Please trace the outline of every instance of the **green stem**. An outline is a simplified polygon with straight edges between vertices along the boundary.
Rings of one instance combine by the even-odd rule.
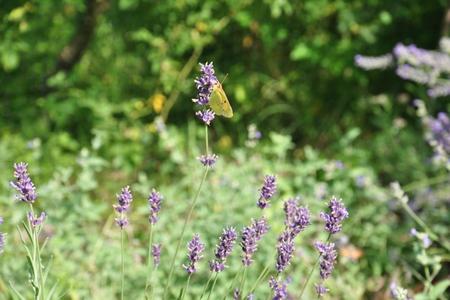
[[[181,299],[182,300],[183,300],[185,296],[187,293],[189,287],[191,275],[191,273],[188,277],[185,288],[182,294]]]
[[[212,292],[214,289],[217,281],[218,275],[218,273],[216,272],[213,283],[208,296],[207,300],[209,300],[211,296]]]
[[[153,231],[153,226],[152,222],[150,222],[149,237],[148,252],[147,271],[147,276],[145,288],[145,294],[147,298],[148,287],[149,289],[150,285],[150,282],[151,274],[153,274],[152,270],[151,269],[151,264],[152,254],[151,256],[152,249]]]
[[[317,267],[318,264],[321,257],[320,253],[316,260],[311,270],[308,275],[306,280],[302,287],[300,292],[299,299],[301,299],[306,288],[308,284],[308,283],[312,276],[314,272]],[[327,238],[326,243],[328,243],[331,237],[331,233],[330,233]]]
[[[234,285],[236,281],[236,280],[241,273],[243,266],[242,264],[241,266],[233,279],[227,291],[228,291],[225,295],[223,299],[224,300],[227,298],[228,294],[228,292],[233,292],[233,290],[232,290]]]
[[[240,285],[239,292],[240,297],[238,298],[242,299],[243,294],[244,295],[243,291],[244,292],[245,283],[246,275],[248,267],[244,267],[243,275],[242,276]]]
[[[189,211],[184,221],[181,232],[180,237],[178,240],[176,248],[174,255],[172,259],[169,273],[167,281],[165,286],[163,295],[163,299],[167,299],[166,298],[173,274],[175,262],[184,236],[187,225],[190,220],[197,201],[203,185],[207,177],[208,172],[210,167],[206,167],[204,174],[196,192],[195,196],[190,205]],[[205,139],[206,151],[208,155],[208,127],[209,126],[205,125]]]
[[[124,231],[125,230],[121,229],[121,300],[125,299],[124,298],[124,272],[125,268],[124,259]]]
[[[422,180],[421,181],[413,182],[404,186],[402,188],[404,192],[409,192],[414,191],[418,189],[429,187],[429,186],[438,184],[443,183],[449,180],[450,178],[448,174],[444,174],[444,175],[437,176],[433,178]]]
[[[213,275],[212,271],[210,274],[207,282],[203,289],[201,296],[200,295],[200,300],[202,299],[206,291],[208,286],[209,286],[210,281],[212,280]]]

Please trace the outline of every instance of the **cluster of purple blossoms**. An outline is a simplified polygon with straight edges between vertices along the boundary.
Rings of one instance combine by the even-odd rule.
[[[419,232],[414,228],[413,227],[410,231],[410,234],[414,237],[415,237],[421,241],[424,248],[428,248],[430,247],[432,243],[431,239],[430,239],[428,234]]]
[[[270,198],[272,198],[275,193],[276,193],[277,189],[276,177],[272,175],[267,175],[264,177],[264,181],[263,185],[260,190],[260,196],[257,202],[257,206],[262,209],[264,209],[268,207]]]
[[[208,155],[202,155],[197,159],[201,162],[203,166],[208,167],[213,167],[216,162],[218,158],[219,157],[215,154],[210,154]]]
[[[257,244],[264,234],[268,232],[268,227],[267,222],[265,218],[262,218],[258,220],[252,220],[252,224],[246,227],[242,230],[241,239],[241,248],[243,252],[242,262],[244,266],[249,266],[253,262],[252,258],[257,249]]]
[[[14,164],[14,176],[17,181],[9,183],[19,194],[15,197],[20,200],[31,204],[36,201],[37,197],[36,189],[28,173],[28,164],[22,162]]]
[[[149,193],[148,202],[150,210],[149,222],[152,224],[156,224],[158,220],[158,214],[161,208],[161,204],[163,199],[162,195],[154,189],[153,188],[150,194]]]
[[[273,300],[278,300],[287,299],[288,295],[287,290],[287,284],[284,282],[280,282],[278,281],[272,276],[269,281],[269,285],[273,292]]]
[[[6,237],[5,233],[1,232],[0,233],[0,254],[2,253],[5,245],[5,241]],[[3,223],[3,219],[4,218],[0,217],[0,225],[4,224]]]
[[[196,268],[195,264],[203,257],[202,254],[205,248],[205,245],[201,242],[200,237],[198,234],[194,234],[194,235],[191,241],[189,241],[187,246],[188,252],[188,256],[189,264],[187,265],[183,265],[183,266],[188,274],[190,275],[196,272]]]
[[[218,83],[217,77],[215,75],[214,67],[212,62],[210,63],[200,64],[200,68],[201,76],[196,78],[195,81],[198,93],[197,98],[193,99],[193,102],[202,106],[208,105],[210,100],[211,95],[214,85]],[[215,116],[214,112],[208,109],[204,109],[204,110],[196,112],[196,116],[203,121],[206,125],[210,125]]]
[[[316,292],[319,298],[320,298],[327,293],[328,293],[329,289],[324,286],[325,285],[319,284],[315,284],[315,286]]]
[[[325,228],[330,234],[334,234],[340,231],[342,227],[342,221],[349,216],[348,212],[341,200],[339,200],[333,196],[329,203],[328,207],[331,213],[320,212],[320,216],[325,222]]]
[[[436,152],[443,152],[449,155],[450,153],[450,121],[448,115],[443,112],[438,113],[436,118],[429,117],[427,124],[430,132],[430,136],[429,141],[432,146],[436,148]]]
[[[39,217],[35,216],[32,212],[28,212],[27,216],[30,223],[32,227],[36,227],[41,225],[45,220],[47,215],[46,214],[45,212],[41,212],[40,216]]]
[[[161,244],[153,244],[152,247],[151,253],[153,258],[153,262],[155,266],[158,266],[160,262],[161,250]]]
[[[224,270],[225,266],[226,258],[231,254],[232,250],[237,238],[237,234],[234,228],[230,227],[224,229],[222,234],[219,239],[219,242],[216,247],[215,254],[215,259],[210,262],[210,270],[213,272],[220,272]]]
[[[368,70],[380,69],[384,69],[392,65],[393,60],[393,56],[391,54],[387,54],[380,56],[367,56],[359,55],[359,54],[354,57],[356,65],[363,69]]]
[[[331,274],[335,264],[337,256],[337,253],[335,249],[335,244],[333,243],[328,243],[316,242],[314,246],[318,251],[320,255],[320,276],[322,280],[324,280],[328,278]]]
[[[290,234],[288,231],[284,231],[278,239],[277,250],[276,268],[278,273],[280,273],[284,271],[290,264],[295,248],[294,244],[294,240],[292,239]]]
[[[129,186],[125,186],[127,187],[122,188],[121,193],[116,196],[118,204],[113,205],[113,207],[120,215],[119,217],[115,219],[116,223],[121,229],[125,228],[128,224],[128,220],[125,214],[129,209],[132,201],[133,201],[133,199]]]

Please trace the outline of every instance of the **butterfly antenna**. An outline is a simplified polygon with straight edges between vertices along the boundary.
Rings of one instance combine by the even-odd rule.
[[[221,82],[221,86],[225,80],[228,76],[228,72],[224,77],[222,81]]]

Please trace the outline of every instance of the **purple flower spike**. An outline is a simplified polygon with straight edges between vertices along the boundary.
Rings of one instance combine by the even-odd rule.
[[[259,218],[261,219],[252,220],[252,224],[251,226],[255,229],[256,235],[256,239],[259,241],[262,237],[262,236],[268,232],[269,228],[267,221],[264,217]]]
[[[33,213],[29,212],[28,213],[28,219],[33,227],[36,227],[40,225],[44,222],[46,218],[46,213],[42,211],[39,217],[34,216]]]
[[[28,173],[28,164],[22,162],[14,164],[14,176],[16,181],[10,183],[13,188],[19,193],[16,197],[18,200],[26,202],[31,204],[34,203],[37,197],[36,189]]]
[[[324,280],[328,278],[331,274],[335,264],[337,256],[337,253],[335,249],[335,245],[334,243],[330,243],[326,244],[321,242],[316,242],[314,246],[319,251],[320,255],[320,276],[322,280]]]
[[[200,237],[198,234],[194,234],[193,238],[188,244],[187,249],[188,247],[188,254],[189,264],[187,265],[183,265],[183,266],[189,275],[196,272],[196,268],[195,264],[203,257],[202,254],[204,250],[205,247],[203,243],[201,242]]]
[[[272,175],[266,175],[264,179],[264,183],[260,191],[260,196],[257,202],[257,206],[262,209],[264,209],[269,206],[269,201],[273,196],[277,190],[276,177]]]
[[[319,298],[320,298],[324,295],[329,291],[324,285],[320,284],[315,284],[315,286],[316,292]]]
[[[150,206],[150,212],[149,221],[151,224],[155,224],[158,220],[158,214],[161,208],[161,203],[163,199],[163,198],[159,192],[158,192],[154,189],[153,188],[148,198],[149,208]]]
[[[232,250],[237,238],[237,234],[234,228],[230,227],[223,230],[223,232],[219,239],[219,243],[216,247],[215,255],[215,259],[210,262],[210,270],[213,272],[220,272],[224,270],[225,266],[226,258],[231,254]]]
[[[278,282],[273,276],[270,278],[269,285],[273,291],[273,300],[278,300],[287,299],[287,284],[283,282]]]
[[[329,232],[330,234],[334,234],[340,231],[342,226],[341,222],[349,216],[348,212],[341,200],[336,199],[338,198],[333,197],[330,201],[328,206],[330,213],[328,214],[321,211],[320,216],[325,222],[325,230]]]
[[[218,158],[219,157],[215,154],[211,154],[209,155],[202,155],[198,158],[201,163],[206,167],[213,167],[216,162],[216,161]]]
[[[289,266],[295,249],[293,240],[291,238],[290,233],[285,231],[280,237],[277,246],[277,253],[276,268],[278,273],[282,272]]]
[[[116,196],[118,204],[114,205],[113,206],[116,211],[116,212],[121,213],[119,217],[115,219],[117,225],[122,229],[123,229],[128,226],[129,223],[127,218],[124,214],[128,211],[130,206],[133,199],[129,186],[125,186],[127,187],[122,188],[121,193]]]
[[[310,213],[308,208],[300,206],[297,199],[289,199],[284,203],[285,219],[285,223],[287,230],[290,232],[292,240],[294,238],[307,227],[310,223]]]
[[[201,76],[196,78],[194,81],[196,85],[198,94],[196,99],[193,99],[193,102],[202,105],[208,105],[210,98],[214,85],[218,83],[218,81],[215,75],[214,67],[212,62],[210,63],[200,64],[200,68]]]
[[[254,227],[252,226],[246,226],[242,231],[241,244],[241,248],[243,252],[242,262],[244,266],[249,266],[253,261],[252,257],[254,253],[257,249],[257,243],[258,239],[257,237],[257,233]]]
[[[215,114],[212,110],[208,109],[200,111],[198,111],[196,112],[196,116],[207,125],[209,126],[214,119],[215,118]]]
[[[153,244],[152,246],[152,250],[153,262],[155,266],[158,266],[160,262],[161,248],[161,244]]]

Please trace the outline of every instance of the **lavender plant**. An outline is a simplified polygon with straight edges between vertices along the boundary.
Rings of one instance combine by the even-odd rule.
[[[1,232],[0,233],[0,254],[2,253],[5,245],[6,235],[5,233]],[[2,223],[4,222],[2,217],[0,215],[0,225],[4,224]]]

